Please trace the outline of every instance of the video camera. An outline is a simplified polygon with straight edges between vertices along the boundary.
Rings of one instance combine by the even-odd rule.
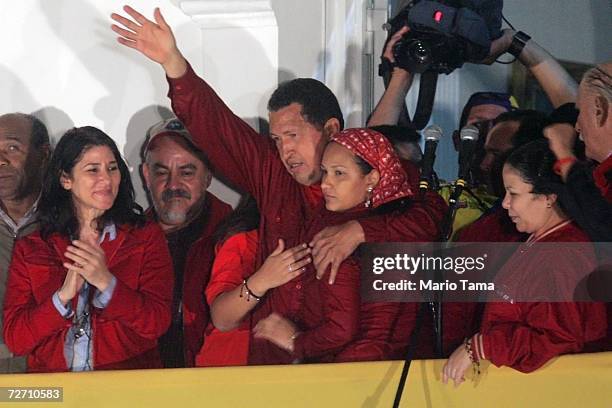
[[[466,62],[477,62],[482,60],[489,54],[491,42],[501,36],[501,29],[503,0],[411,0],[399,13],[386,24],[388,35],[387,41],[405,25],[411,29],[394,45],[393,52],[396,65],[413,73],[423,74],[415,119],[413,123],[419,130],[427,124],[431,111],[438,73],[448,74]],[[384,57],[378,73],[384,78],[386,86],[393,66]]]

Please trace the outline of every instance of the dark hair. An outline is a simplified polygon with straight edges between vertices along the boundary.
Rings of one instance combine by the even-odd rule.
[[[514,150],[508,157],[505,163],[517,170],[524,182],[532,185],[532,193],[537,194],[557,194],[560,200],[565,194],[565,186],[560,176],[553,171],[553,166],[557,158],[550,149],[546,139],[541,139],[526,144]]]
[[[218,225],[213,236],[213,241],[216,245],[224,242],[231,237],[239,233],[256,229],[259,227],[260,219],[260,214],[257,207],[257,203],[251,195],[246,194],[241,199],[238,205],[228,217]]]
[[[32,115],[25,115],[27,119],[29,119],[31,123],[31,137],[30,139],[32,147],[39,148],[46,145],[50,144],[49,134],[47,128],[43,122],[39,119]]]
[[[511,143],[514,149],[533,141],[543,138],[543,130],[549,122],[547,115],[542,112],[530,109],[525,109],[523,110],[516,110],[503,113],[493,120],[493,126],[505,122],[516,122],[520,125],[517,130],[511,138]]]
[[[336,118],[339,122],[341,131],[344,127],[344,119],[337,99],[331,90],[321,82],[317,80],[309,78],[299,78],[281,83],[271,96],[267,107],[269,112],[274,112],[286,107],[296,102],[302,106],[301,114],[307,122],[313,125],[318,129],[322,129],[327,121],[332,118]]]
[[[102,131],[94,127],[87,126],[69,130],[64,134],[58,143],[52,155],[44,181],[38,210],[41,223],[41,232],[43,239],[56,232],[69,237],[78,237],[79,226],[72,200],[72,193],[61,186],[60,179],[63,173],[70,174],[76,164],[87,150],[94,146],[108,146],[116,159],[121,178],[118,193],[112,207],[103,214],[97,221],[97,230],[102,230],[107,223],[126,224],[140,226],[144,224],[145,220],[142,209],[135,201],[133,187],[129,171],[114,141]]]
[[[361,157],[353,152],[355,162],[364,176],[370,173],[373,169],[373,167]]]

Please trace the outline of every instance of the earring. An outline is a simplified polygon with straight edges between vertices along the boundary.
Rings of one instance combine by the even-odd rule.
[[[547,208],[552,208],[552,205],[549,200],[547,203]]]
[[[365,207],[368,208],[371,206],[371,199],[373,188],[371,186],[367,188],[367,199],[365,203]]]

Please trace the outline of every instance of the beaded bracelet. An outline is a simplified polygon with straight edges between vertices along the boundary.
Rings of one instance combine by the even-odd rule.
[[[251,297],[254,298],[257,302],[261,300],[262,296],[258,296],[253,293],[248,286],[247,281],[248,280],[244,279],[242,285],[240,293],[240,298],[244,297],[243,292],[247,293],[246,294],[246,300],[250,302]]]
[[[472,339],[467,339],[467,337],[464,341],[464,345],[469,357],[473,367],[474,373],[474,375],[479,375],[480,373],[480,361],[475,358],[474,353],[472,346]]]

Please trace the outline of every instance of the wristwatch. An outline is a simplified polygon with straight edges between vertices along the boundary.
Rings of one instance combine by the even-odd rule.
[[[518,58],[527,42],[532,38],[522,31],[518,31],[513,37],[512,41],[509,47],[507,52],[508,52],[515,57]]]

